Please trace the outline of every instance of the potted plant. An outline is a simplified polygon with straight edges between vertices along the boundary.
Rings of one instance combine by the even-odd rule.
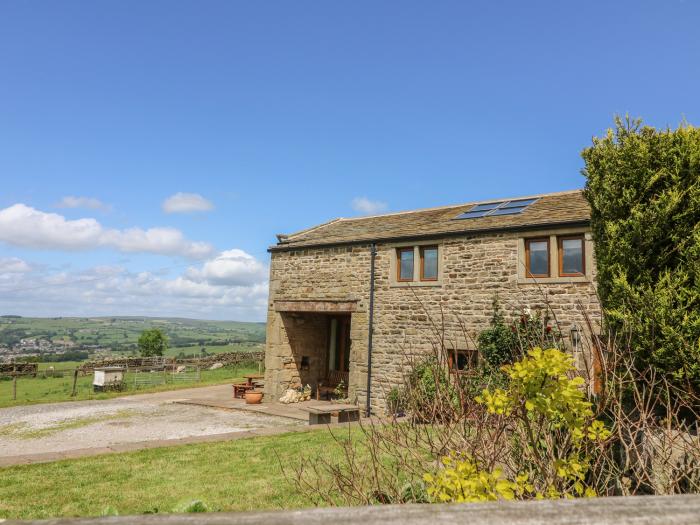
[[[262,391],[258,390],[248,390],[245,394],[245,400],[246,404],[260,404],[264,395]]]

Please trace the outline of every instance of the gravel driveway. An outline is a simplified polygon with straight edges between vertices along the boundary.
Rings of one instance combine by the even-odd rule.
[[[239,432],[276,427],[292,427],[299,424],[283,418],[240,411],[232,411],[174,403],[188,399],[192,393],[216,392],[216,386],[193,389],[129,396],[107,400],[31,405],[0,409],[0,458],[28,455],[62,452],[80,449],[101,448],[128,443],[156,441]]]

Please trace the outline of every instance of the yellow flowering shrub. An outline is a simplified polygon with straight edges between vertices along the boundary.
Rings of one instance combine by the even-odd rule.
[[[454,453],[441,459],[444,467],[434,474],[426,473],[423,478],[426,483],[428,496],[435,502],[467,502],[492,501],[501,499],[510,500],[532,490],[527,477],[519,476],[513,481],[506,478],[502,469],[497,468],[490,472],[479,469],[474,461],[467,456]]]
[[[529,351],[527,356],[514,364],[502,367],[508,378],[507,388],[485,389],[475,400],[484,406],[488,413],[499,418],[507,418],[505,444],[511,452],[509,468],[482,469],[473,458],[466,455],[452,454],[442,459],[442,468],[435,473],[424,476],[428,494],[433,501],[448,502],[486,501],[499,499],[550,498],[594,496],[595,492],[584,483],[590,467],[590,448],[610,437],[610,432],[603,422],[593,418],[592,404],[587,400],[582,388],[584,382],[582,378],[573,376],[575,369],[572,357],[557,349],[535,349]]]

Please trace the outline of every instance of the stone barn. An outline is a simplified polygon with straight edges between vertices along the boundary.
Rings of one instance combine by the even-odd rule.
[[[433,321],[444,327],[444,336],[455,358],[451,364],[456,370],[468,366],[474,356],[476,335],[489,325],[495,295],[506,311],[510,308],[551,309],[560,329],[574,333],[586,328],[580,307],[597,320],[600,312],[595,289],[595,264],[590,229],[590,210],[580,190],[504,199],[358,218],[340,218],[290,235],[278,235],[278,243],[270,247],[271,259],[267,328],[265,388],[267,400],[276,399],[288,388],[310,385],[314,391],[342,380],[350,398],[381,413],[389,387],[402,381],[406,355],[427,351],[434,340]]]

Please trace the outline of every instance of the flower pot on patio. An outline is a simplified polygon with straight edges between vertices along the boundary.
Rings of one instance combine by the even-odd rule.
[[[263,391],[250,390],[245,393],[245,400],[246,404],[260,404],[262,400],[263,396]]]

